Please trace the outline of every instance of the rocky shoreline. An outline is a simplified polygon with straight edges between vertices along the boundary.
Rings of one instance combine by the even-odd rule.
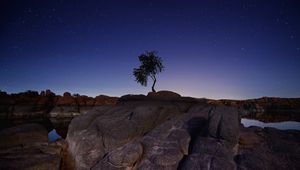
[[[241,117],[259,120],[265,122],[269,122],[292,121],[296,121],[300,122],[300,98],[282,98],[268,97],[264,97],[262,98],[257,99],[241,100],[222,100],[216,101],[225,105],[239,108],[241,110],[240,113]]]
[[[142,95],[125,95],[120,98],[101,96],[94,98],[66,93],[62,96],[56,96],[53,92],[48,91],[40,94],[32,92],[10,95],[0,92],[1,119],[1,123],[0,162],[0,169],[48,169],[93,169],[210,169],[238,169],[242,170],[251,169],[299,169],[300,155],[300,131],[294,130],[278,130],[273,128],[243,127],[240,122],[241,117],[261,118],[264,114],[273,116],[271,120],[277,120],[276,116],[282,117],[283,112],[291,112],[293,120],[299,121],[299,99],[266,98],[242,101],[198,99],[187,97],[182,97],[174,92],[162,91],[155,93],[150,93],[146,96]],[[47,134],[51,128],[57,129],[59,133],[66,133],[66,139],[59,140],[48,144]],[[275,115],[269,112],[277,108]],[[290,114],[283,119],[290,118]]]
[[[112,97],[101,95],[94,98],[86,96],[81,96],[77,94],[72,95],[68,92],[64,92],[63,96],[57,95],[49,90],[39,93],[35,91],[29,91],[21,93],[15,94],[8,94],[4,92],[0,92],[0,130],[6,128],[17,125],[29,123],[38,123],[42,124],[46,127],[48,131],[55,129],[64,137],[66,137],[68,126],[72,119],[77,116],[84,114],[91,110],[95,107],[106,105],[115,105],[118,99],[117,97]]]

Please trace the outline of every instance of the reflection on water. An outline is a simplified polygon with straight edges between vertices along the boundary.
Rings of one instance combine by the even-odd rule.
[[[300,122],[292,121],[288,121],[272,123],[265,123],[257,120],[247,119],[243,119],[245,118],[241,119],[241,123],[246,127],[252,126],[256,126],[264,128],[265,127],[271,127],[283,130],[287,130],[289,129],[296,130],[300,130]]]
[[[57,140],[58,139],[63,138],[59,135],[58,135],[55,129],[54,129],[48,133],[48,142],[52,142]]]

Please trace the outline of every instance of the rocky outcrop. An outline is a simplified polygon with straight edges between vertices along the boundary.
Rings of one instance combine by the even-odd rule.
[[[16,94],[9,95],[3,92],[0,96],[1,116],[1,128],[5,128],[13,125],[29,123],[33,123],[37,122],[49,125],[49,122],[48,120],[47,122],[47,115],[46,113],[52,108],[53,100],[53,93],[48,94],[40,95],[36,92],[32,91],[28,91],[28,92]],[[49,126],[49,130],[51,127]]]
[[[246,128],[242,127],[240,130],[241,133],[239,141],[239,147],[238,152],[234,159],[236,163],[239,170],[272,169],[300,169],[300,155],[299,157],[300,149],[300,141],[299,143],[300,135],[300,131],[294,130],[279,130],[272,128],[264,128],[254,127]]]
[[[74,158],[76,166],[79,169],[91,168],[101,158],[109,152],[125,144],[134,139],[142,136],[156,126],[168,118],[172,117],[180,113],[177,107],[165,104],[153,104],[141,105],[136,107],[128,106],[102,107],[95,110],[91,113],[75,118],[70,125],[66,140],[69,142],[70,155]]]
[[[249,169],[299,169],[299,147],[300,131],[282,131],[270,128],[261,129],[256,127],[244,128],[240,123],[241,114],[247,113],[247,108],[243,109],[244,105],[235,101],[212,100],[183,97],[173,92],[165,91],[143,95],[126,95],[118,99],[105,96],[98,96],[94,98],[66,93],[62,96],[56,96],[48,91],[40,94],[32,93],[23,95],[17,103],[23,102],[25,108],[31,103],[36,103],[29,107],[37,115],[48,107],[47,119],[51,120],[52,126],[59,127],[69,126],[66,141],[61,140],[48,144],[47,139],[47,129],[37,124],[25,124],[0,131],[0,169],[77,169],[81,170],[88,169],[96,170],[101,169],[109,170],[136,169],[182,169],[186,170],[193,169],[218,169],[233,170],[238,169],[242,170]],[[10,116],[14,111],[16,96],[0,93],[3,104],[0,111],[2,117]],[[265,107],[269,104],[260,104],[255,107]],[[36,116],[29,116],[37,121]],[[20,114],[23,122],[24,115]],[[52,96],[51,100],[47,96]],[[293,106],[296,110],[298,106]]]
[[[68,126],[72,119],[77,116],[85,113],[91,110],[95,107],[106,105],[115,105],[118,98],[114,97],[105,96],[101,95],[94,98],[85,96],[81,96],[77,94],[72,95],[67,92],[62,96],[58,96],[49,90],[47,90],[40,93],[33,91],[28,91],[23,93],[13,94],[10,95],[4,92],[0,92],[0,130],[6,128],[17,125],[29,123],[41,123],[47,128],[48,132],[54,128],[64,137],[66,136]]]
[[[59,96],[57,97],[57,101],[55,103],[55,107],[50,111],[49,116],[51,122],[56,129],[58,133],[62,135],[64,137],[66,137],[68,126],[73,118],[80,115],[84,114],[92,110],[94,107],[110,105],[115,105],[117,101],[118,98],[101,95],[94,98],[85,96],[75,95],[72,96],[70,93],[66,92],[63,96]]]
[[[181,97],[182,96],[174,92],[170,91],[159,91],[157,92],[149,92],[147,96],[149,96],[147,97],[153,99],[168,100],[177,99]]]
[[[255,119],[258,120],[266,122],[292,121],[296,121],[300,122],[300,98],[284,98],[266,97],[262,97],[264,98],[245,100],[223,100],[215,101],[211,100],[210,102],[214,103],[223,104],[230,106],[236,107],[240,109],[240,115],[245,118]]]
[[[236,146],[238,142],[239,130],[239,122],[237,109],[224,106],[208,105],[200,100],[181,99],[177,96],[149,95],[151,96],[129,96],[121,97],[119,104],[116,106],[98,108],[87,114],[74,118],[71,122],[66,140],[69,145],[69,155],[73,161],[75,169],[177,169],[178,167],[187,168],[191,159],[198,158],[198,152],[204,153],[203,147],[201,150],[202,138],[213,141],[214,145],[207,151],[207,155],[220,160],[231,162],[230,167],[235,167],[233,162],[234,152]],[[226,152],[218,155],[212,154],[218,150]],[[229,159],[222,158],[225,153],[228,158]],[[216,161],[212,166],[219,166]]]
[[[58,141],[48,144],[47,130],[42,126],[38,124],[25,124],[5,129],[3,129],[0,133],[1,138],[0,143],[0,169],[26,169],[30,170],[39,169],[60,169],[63,155],[63,150],[67,145],[62,141]]]
[[[6,128],[16,125],[30,123],[41,123],[47,128],[48,132],[54,128],[64,137],[66,136],[68,125],[74,117],[84,114],[92,110],[96,107],[107,105],[113,105],[125,103],[133,106],[141,103],[157,101],[168,101],[178,106],[181,112],[187,112],[187,109],[197,103],[205,103],[210,104],[231,106],[239,109],[239,113],[242,117],[256,119],[267,122],[292,120],[296,121],[300,121],[300,98],[295,98],[291,99],[287,98],[265,98],[239,101],[231,100],[219,100],[199,99],[187,97],[183,97],[176,93],[169,91],[150,92],[147,96],[143,95],[125,95],[120,98],[101,95],[94,98],[77,94],[71,94],[67,92],[62,96],[55,95],[51,90],[47,90],[40,93],[33,91],[29,91],[22,93],[14,94],[10,94],[0,91],[0,129]]]
[[[152,94],[147,96],[139,95],[127,95],[120,98],[118,104],[115,106],[100,107],[84,115],[79,116],[73,119],[70,125],[66,140],[69,145],[68,149],[69,163],[72,164],[74,169],[91,169],[95,170],[102,169],[118,170],[133,169],[225,169],[231,170],[238,169],[262,169],[270,167],[276,169],[277,164],[265,163],[263,162],[284,160],[286,164],[281,164],[279,169],[291,168],[292,169],[297,169],[299,158],[298,154],[299,150],[299,141],[300,133],[296,131],[286,133],[282,131],[271,129],[254,130],[245,128],[240,125],[239,111],[238,107],[226,106],[223,104],[209,103],[202,99],[197,99],[183,98],[179,96],[167,93],[167,97],[160,94]],[[283,148],[287,144],[291,144],[286,152]],[[254,161],[259,159],[258,166]],[[294,151],[290,152],[291,148],[296,148]],[[287,155],[281,159],[280,155]],[[271,142],[279,138],[277,142]]]

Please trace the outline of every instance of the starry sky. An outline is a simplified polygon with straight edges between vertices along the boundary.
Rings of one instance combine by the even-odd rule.
[[[187,0],[86,0],[80,1],[76,0],[0,0],[0,90],[12,93],[30,90],[41,90],[50,89],[59,95],[66,91],[93,96],[104,94],[112,96],[120,96],[126,94],[147,94],[151,89],[151,81],[147,88],[136,83],[132,74],[133,68],[139,66],[138,55],[146,51],[156,50],[162,59],[166,70],[157,76],[156,90],[172,90],[184,96],[214,98],[243,99],[267,96],[288,97],[300,97],[300,1],[292,0]]]

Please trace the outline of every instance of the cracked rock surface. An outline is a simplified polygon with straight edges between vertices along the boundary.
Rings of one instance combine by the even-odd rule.
[[[151,93],[149,96],[132,96],[128,95],[120,98],[119,103],[115,106],[111,106],[99,107],[84,115],[74,118],[69,126],[68,134],[66,140],[68,144],[68,151],[70,162],[74,164],[74,169],[113,170],[133,170],[137,169],[158,170],[168,169],[173,170],[179,169],[188,170],[196,169],[213,170],[222,169],[226,170],[245,169],[268,169],[268,165],[272,169],[299,169],[297,162],[299,162],[299,139],[300,135],[299,131],[281,131],[273,129],[245,128],[240,124],[239,110],[235,107],[231,107],[220,104],[212,104],[201,100],[181,97],[172,93],[165,92],[160,94]],[[278,165],[278,160],[285,161],[284,164]],[[287,150],[283,149],[286,144],[288,144]],[[280,155],[285,155],[281,159]],[[278,140],[273,143],[272,140]]]

